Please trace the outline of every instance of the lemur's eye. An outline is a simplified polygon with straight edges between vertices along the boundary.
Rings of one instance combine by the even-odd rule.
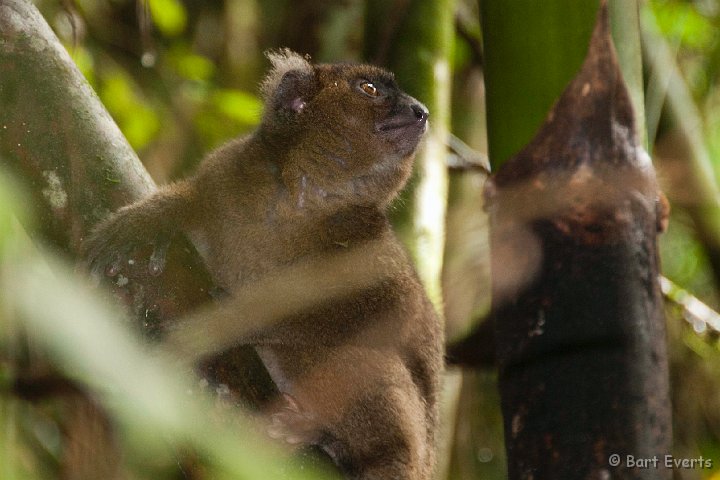
[[[376,97],[380,95],[380,93],[377,87],[372,83],[368,81],[363,81],[359,86],[362,91],[367,95],[372,97]]]

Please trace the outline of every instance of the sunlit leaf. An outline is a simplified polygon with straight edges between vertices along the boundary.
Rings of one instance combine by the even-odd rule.
[[[74,62],[85,78],[91,86],[95,87],[96,83],[94,59],[88,50],[82,46],[78,45],[69,50],[70,53]]]
[[[102,84],[100,88],[100,96],[103,102],[117,122],[123,133],[134,148],[139,149],[148,144],[158,133],[160,126],[160,121],[157,114],[140,95],[136,93],[132,79],[126,73],[119,69],[113,69],[104,75]]]
[[[160,122],[156,113],[148,107],[141,105],[136,108],[134,114],[125,117],[122,126],[122,131],[130,143],[135,148],[140,149],[147,145],[156,135],[160,127]]]
[[[228,139],[247,132],[259,123],[262,110],[262,103],[256,96],[240,90],[224,89],[207,92],[208,97],[200,99],[202,92],[195,89],[187,92],[195,96],[196,101],[204,103],[203,107],[194,118],[194,124],[202,139],[206,149],[217,147]]]
[[[187,13],[185,8],[179,0],[147,0],[152,18],[153,22],[162,33],[168,36],[174,36],[182,33],[185,29],[187,22]]]
[[[697,49],[707,49],[715,39],[716,31],[710,19],[701,14],[693,3],[667,2],[654,1],[651,5],[659,27],[664,36],[680,42],[687,47]]]
[[[175,60],[175,66],[179,75],[190,80],[207,80],[215,73],[215,66],[208,58],[195,54],[187,53],[178,56]]]
[[[224,114],[230,118],[248,125],[254,125],[259,122],[262,109],[262,102],[256,96],[240,90],[225,89],[216,91],[212,97],[212,103]]]

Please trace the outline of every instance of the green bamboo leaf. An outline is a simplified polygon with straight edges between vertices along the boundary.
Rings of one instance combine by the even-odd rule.
[[[294,472],[288,459],[257,437],[257,430],[234,414],[231,422],[221,421],[217,410],[185,372],[180,361],[157,347],[151,352],[126,328],[124,323],[90,292],[81,279],[71,273],[70,269],[49,256],[19,259],[6,266],[7,277],[14,280],[1,285],[7,300],[34,340],[45,347],[57,366],[64,374],[89,387],[124,429],[142,433],[144,444],[150,437],[157,446],[169,442],[194,447],[228,478],[306,480],[322,478],[317,471]],[[207,421],[211,415],[217,421]]]

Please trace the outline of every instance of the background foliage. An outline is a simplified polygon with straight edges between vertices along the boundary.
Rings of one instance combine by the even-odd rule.
[[[290,0],[39,0],[35,1],[158,184],[188,174],[206,152],[230,138],[251,131],[259,121],[262,106],[257,87],[267,66],[263,51],[284,46],[312,55],[316,61],[363,60],[389,65],[393,39],[376,26],[364,0]],[[16,399],[10,391],[17,372],[38,357],[51,357],[103,398],[105,386],[91,381],[112,371],[112,364],[87,371],[71,353],[84,343],[67,338],[62,349],[56,350],[58,333],[48,328],[55,322],[112,315],[92,310],[93,299],[75,288],[79,281],[59,267],[58,281],[23,276],[22,272],[38,270],[37,253],[18,226],[15,215],[32,216],[32,210],[7,174],[0,176],[0,322],[0,460],[0,479],[50,478],[62,472],[62,442],[68,414],[62,401],[51,398],[33,402]],[[711,327],[712,312],[699,313],[676,302],[689,292],[716,311],[720,308],[719,273],[712,268],[713,243],[699,228],[691,209],[698,204],[687,166],[694,154],[677,122],[690,119],[673,116],[665,99],[671,94],[666,72],[645,57],[646,108],[649,142],[665,190],[674,206],[669,231],[660,238],[664,274],[682,290],[668,306],[677,456],[692,457],[702,454],[720,466],[720,356],[717,331]],[[119,422],[127,473],[132,478],[180,478],[176,449],[186,444],[199,448],[211,478],[252,478],[253,469],[266,466],[248,447],[250,439],[198,429],[196,421],[178,432],[172,408],[157,412],[157,400],[149,399],[146,408],[136,404],[143,391],[119,377],[118,385],[129,383],[112,413]],[[649,0],[640,2],[642,26],[653,43],[666,46],[680,70],[698,119],[702,142],[712,166],[710,183],[717,183],[720,160],[720,0]],[[448,197],[446,247],[443,275],[444,306],[449,337],[458,337],[487,310],[489,299],[486,229],[480,195],[484,173],[451,172]],[[456,412],[448,412],[445,421],[455,427],[448,456],[448,479],[505,478],[501,423],[493,371],[465,372]],[[448,50],[451,132],[480,154],[487,152],[481,43],[478,1],[462,0],[455,3],[451,46]],[[387,24],[400,23],[412,2],[385,2]],[[76,325],[75,333],[86,331],[88,349],[105,335],[123,335]],[[186,377],[159,388],[162,399],[175,398]],[[714,471],[678,471],[678,478],[720,478]],[[118,350],[115,365],[123,365],[122,358],[146,355],[129,347]],[[47,295],[45,310],[32,309],[32,299]],[[53,337],[47,343],[24,331],[31,328]],[[415,80],[407,74],[397,79],[406,89]],[[232,446],[247,454],[233,463]],[[183,413],[200,407],[176,404]],[[412,49],[413,38],[403,38],[405,47]],[[171,437],[172,449],[163,441]]]

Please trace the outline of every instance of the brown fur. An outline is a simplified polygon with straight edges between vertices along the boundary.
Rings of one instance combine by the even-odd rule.
[[[442,333],[435,314],[408,259],[391,230],[384,211],[411,173],[412,156],[425,129],[427,112],[422,105],[399,90],[390,74],[373,66],[341,64],[314,65],[288,50],[269,55],[274,67],[262,84],[266,107],[261,126],[250,136],[232,141],[209,155],[193,177],[165,188],[150,197],[120,210],[100,225],[88,243],[89,260],[96,267],[113,271],[132,244],[163,244],[158,240],[182,233],[190,237],[203,256],[217,284],[229,293],[225,315],[194,325],[198,332],[208,329],[206,342],[216,355],[239,343],[255,345],[283,396],[284,407],[274,416],[270,433],[293,443],[314,443],[325,449],[351,479],[429,479],[433,471],[439,379],[442,363]],[[289,271],[306,274],[292,282],[292,288],[272,293],[275,302],[242,301],[253,288]],[[288,312],[276,307],[273,321],[261,321],[263,306],[293,305]],[[228,325],[246,318],[245,329],[211,329],[220,317]],[[373,82],[382,96],[368,96],[359,85],[364,81]],[[354,263],[331,272],[346,252],[353,252]],[[296,289],[306,283],[309,290]]]

